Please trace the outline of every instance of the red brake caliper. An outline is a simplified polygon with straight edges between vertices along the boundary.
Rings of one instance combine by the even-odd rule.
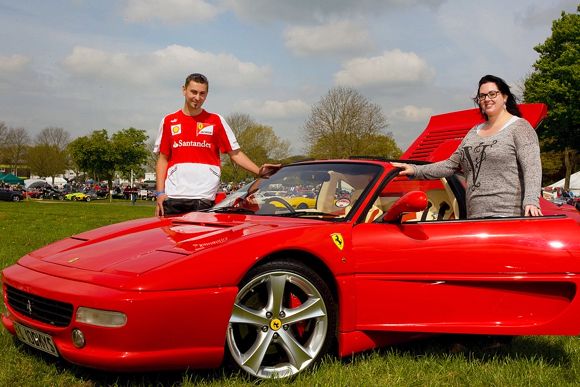
[[[299,298],[292,293],[290,295],[290,300],[289,305],[291,309],[293,309],[299,307],[302,303]],[[302,337],[304,333],[306,326],[306,322],[302,321],[296,323],[295,326],[298,337]]]

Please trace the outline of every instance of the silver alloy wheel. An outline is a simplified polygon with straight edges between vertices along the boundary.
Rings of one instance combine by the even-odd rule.
[[[263,273],[255,276],[239,291],[235,301],[227,332],[227,341],[232,357],[240,367],[254,377],[263,378],[282,378],[292,376],[309,366],[317,357],[323,348],[327,347],[329,325],[326,302],[319,289],[305,277],[290,271],[278,270]]]

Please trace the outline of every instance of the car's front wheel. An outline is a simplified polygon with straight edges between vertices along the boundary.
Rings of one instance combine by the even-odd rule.
[[[20,197],[18,195],[14,195],[12,198],[12,201],[16,202],[20,201]]]
[[[335,338],[337,310],[333,295],[325,282],[316,272],[296,261],[273,261],[257,267],[250,271],[241,284],[234,305],[227,332],[227,344],[232,358],[239,367],[254,377],[263,378],[282,378],[294,375],[307,368],[322,356],[328,352]]]

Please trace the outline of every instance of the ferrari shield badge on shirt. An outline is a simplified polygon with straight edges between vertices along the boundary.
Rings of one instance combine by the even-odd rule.
[[[344,246],[344,241],[342,236],[341,233],[334,233],[330,235],[330,236],[333,242],[339,249],[339,250],[343,250]]]
[[[201,122],[197,124],[197,134],[212,135],[213,133],[214,125],[203,123],[202,124]]]
[[[172,135],[177,135],[181,133],[181,124],[171,125],[171,131]]]

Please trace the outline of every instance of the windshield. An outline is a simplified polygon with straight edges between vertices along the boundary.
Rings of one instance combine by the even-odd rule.
[[[383,168],[375,164],[353,163],[314,163],[290,165],[282,168],[268,179],[259,179],[241,188],[227,197],[224,201],[213,207],[210,211],[221,212],[235,212],[262,215],[309,217],[321,219],[344,219],[370,185],[377,177]]]

